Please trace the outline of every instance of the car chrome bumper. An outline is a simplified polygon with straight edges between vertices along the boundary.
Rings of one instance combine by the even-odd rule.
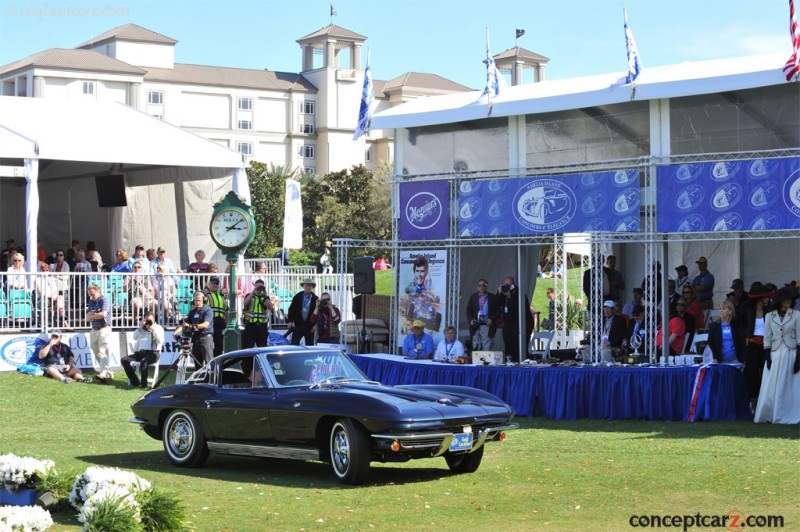
[[[141,426],[145,425],[148,421],[144,419],[139,417],[133,417],[128,419],[128,423],[129,422],[140,425]]]
[[[430,452],[432,456],[439,456],[448,451],[454,437],[454,432],[439,432],[435,433],[403,434],[373,434],[372,438],[386,442],[398,442],[401,448],[395,452],[400,453],[407,452],[412,453],[422,451]],[[496,426],[473,430],[473,446],[468,452],[473,452],[482,446],[486,441],[494,438],[502,431],[516,428],[520,425],[514,423],[510,423],[502,426]]]

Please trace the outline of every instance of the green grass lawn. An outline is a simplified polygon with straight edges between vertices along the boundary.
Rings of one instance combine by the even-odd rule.
[[[731,513],[784,515],[786,530],[800,528],[800,443],[798,426],[757,425],[747,422],[688,423],[632,421],[599,421],[557,422],[541,419],[518,419],[522,428],[508,432],[507,441],[489,445],[480,469],[474,474],[451,475],[442,458],[398,464],[374,464],[370,483],[360,487],[345,487],[335,482],[327,464],[212,455],[201,469],[178,469],[169,464],[160,444],[126,421],[132,415],[129,406],[141,393],[116,381],[113,385],[60,384],[49,379],[6,373],[0,375],[0,452],[54,460],[58,469],[79,472],[90,466],[110,466],[128,469],[183,498],[195,531],[325,530],[479,530],[490,526],[510,530],[626,530],[631,514],[724,514]],[[55,530],[80,530],[72,514],[54,514]]]

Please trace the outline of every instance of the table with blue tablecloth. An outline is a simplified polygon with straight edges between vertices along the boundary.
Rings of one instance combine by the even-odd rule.
[[[443,384],[468,386],[488,391],[511,405],[520,416],[532,417],[536,414],[555,420],[596,419],[636,419],[681,421],[749,419],[750,415],[749,398],[740,368],[723,364],[666,367],[520,366],[484,366],[447,364],[430,361],[409,360],[393,355],[351,355],[352,359],[370,379],[389,385],[428,384]]]

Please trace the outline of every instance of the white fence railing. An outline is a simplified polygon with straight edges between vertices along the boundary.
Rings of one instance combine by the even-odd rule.
[[[0,273],[0,333],[30,330],[45,331],[55,328],[79,331],[89,329],[90,325],[85,319],[88,299],[88,285],[96,283],[110,302],[113,327],[134,328],[145,310],[150,309],[156,313],[158,321],[166,328],[175,327],[191,308],[194,293],[205,289],[211,276],[218,276],[221,281],[221,290],[227,297],[230,289],[227,275],[178,273],[166,275],[131,273],[66,273],[44,272],[40,273]],[[277,309],[287,312],[293,296],[302,289],[301,284],[306,277],[312,277],[316,283],[315,293],[329,292],[334,303],[342,309],[344,319],[349,315],[353,295],[351,275],[326,275],[295,271],[284,273],[260,275],[246,274],[237,276],[237,309],[240,317],[243,297],[251,291],[256,280],[263,279]],[[276,312],[274,318],[279,324],[281,313]]]

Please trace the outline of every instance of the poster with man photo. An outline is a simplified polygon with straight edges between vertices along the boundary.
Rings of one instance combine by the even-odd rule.
[[[446,292],[447,253],[444,249],[433,251],[403,251],[400,255],[400,264],[398,268],[399,284],[399,340],[401,344],[406,335],[412,332],[411,323],[416,320],[421,320],[425,325],[425,331],[433,336],[435,341],[440,337],[446,322],[445,308]]]

